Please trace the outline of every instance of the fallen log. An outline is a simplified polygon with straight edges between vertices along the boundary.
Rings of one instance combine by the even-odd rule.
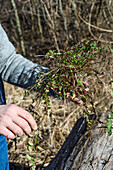
[[[109,136],[107,132],[106,131],[107,128],[105,122],[106,124],[106,117],[107,117],[109,113],[105,113],[107,112],[103,113],[99,119],[99,120],[94,129],[92,129],[92,135],[93,133],[92,139],[88,144],[84,153],[82,154],[82,149],[76,157],[72,167],[71,170],[106,170],[113,170],[113,133]],[[82,155],[82,159],[80,161],[81,153]]]
[[[63,170],[67,169],[66,170],[71,168],[73,164],[75,158],[81,149],[82,145],[83,144],[80,144],[78,149],[76,151],[75,149],[76,145],[79,140],[87,130],[87,124],[86,120],[83,116],[79,119],[78,119],[71,131],[63,145],[59,151],[56,156],[45,169],[46,170]],[[83,142],[84,144],[84,141]]]

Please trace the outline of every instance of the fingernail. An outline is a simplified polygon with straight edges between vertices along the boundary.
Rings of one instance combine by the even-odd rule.
[[[37,130],[37,124],[34,128],[34,130]]]

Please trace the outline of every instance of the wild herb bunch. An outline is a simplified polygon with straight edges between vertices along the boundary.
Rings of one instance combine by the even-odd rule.
[[[52,95],[59,99],[63,99],[63,100],[67,99],[72,101],[76,103],[83,104],[85,107],[84,114],[87,118],[88,127],[90,130],[93,123],[93,122],[92,118],[90,114],[91,112],[87,106],[88,101],[90,100],[91,108],[91,110],[95,110],[92,103],[92,93],[90,87],[91,84],[88,85],[86,80],[89,75],[91,76],[90,71],[91,66],[92,66],[91,62],[94,63],[97,59],[98,61],[98,57],[102,57],[103,61],[107,61],[108,63],[110,74],[110,83],[112,83],[112,88],[113,86],[112,73],[110,70],[110,59],[106,60],[106,56],[112,53],[113,53],[113,49],[109,45],[105,46],[99,42],[92,40],[83,40],[85,41],[81,42],[75,46],[74,46],[66,51],[62,51],[61,53],[57,53],[55,50],[51,50],[47,53],[45,57],[46,61],[46,67],[50,68],[49,69],[49,72],[43,73],[41,72],[38,76],[37,81],[33,87],[31,87],[31,90],[34,89],[39,92],[37,94],[37,99],[45,100],[44,107],[48,117],[51,117],[51,122],[49,126],[51,127],[55,125],[56,123],[56,119],[52,119],[52,114],[53,113],[49,112],[50,108],[50,104],[49,95]],[[108,134],[111,136],[112,132],[113,110],[110,115],[107,117],[106,126]],[[28,150],[31,152],[34,148],[34,152],[38,143],[37,133],[39,133],[36,131],[33,136],[33,143],[29,142],[28,145]],[[32,168],[35,168],[35,160],[36,156],[35,154],[32,159],[27,153],[26,157],[30,162],[30,166],[32,166]],[[28,90],[25,94],[27,97],[29,94]],[[113,91],[111,91],[111,97],[113,97]]]
[[[85,76],[86,78],[88,73],[87,69],[87,65],[91,59],[92,61],[96,56],[102,49],[96,41],[90,40],[86,40],[66,51],[62,51],[61,53],[57,53],[55,50],[51,50],[47,53],[45,57],[46,59],[46,65],[49,69],[49,72],[44,74],[40,73],[36,83],[33,88],[38,89],[39,93],[39,96],[43,98],[46,102],[48,101],[48,97],[50,94],[55,95],[55,97],[63,99],[69,99],[76,103],[83,104],[85,104],[91,93],[87,84],[85,81]]]

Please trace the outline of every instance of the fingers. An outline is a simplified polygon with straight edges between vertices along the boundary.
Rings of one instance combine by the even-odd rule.
[[[83,101],[76,97],[74,97],[69,93],[71,92],[67,92],[67,98],[72,99],[70,100],[77,104],[83,105]]]
[[[25,128],[28,124],[30,125],[32,129],[36,130],[37,129],[37,125],[34,119],[30,113],[23,109],[15,105],[10,105],[10,108],[8,108],[7,114],[10,118],[11,116],[11,119],[15,122],[17,122],[18,126],[20,124],[24,123],[23,124],[23,126],[21,125],[23,128],[25,122]],[[20,120],[19,118],[21,117],[22,118],[21,120],[20,123],[18,120]],[[22,121],[22,120],[23,119],[27,121],[24,121]],[[26,126],[26,124],[28,121],[28,123]],[[27,131],[26,128],[25,131]],[[23,122],[21,123],[21,122],[21,121]]]
[[[35,121],[30,113],[19,107],[15,105],[5,105],[0,107],[0,134],[2,134],[8,138],[12,139],[15,138],[16,135],[21,136],[23,133],[23,131],[28,134],[31,132],[31,128],[35,130],[37,129],[37,126]]]
[[[0,134],[1,134],[10,139],[14,139],[15,137],[14,133],[10,131],[10,130],[5,127],[1,125],[0,126]]]
[[[15,126],[16,130],[13,132],[16,132],[17,136],[19,133],[21,137],[21,132],[22,134],[24,130],[25,133],[28,134],[31,132],[31,129],[29,125],[26,120],[20,117],[18,117],[18,120],[16,116],[14,117],[13,118],[12,122],[13,120],[12,130]],[[20,131],[20,129],[21,129],[21,130]],[[23,130],[23,131],[22,131],[22,130]]]
[[[71,100],[78,104],[83,105],[83,101],[75,97],[76,98],[74,98]]]
[[[21,108],[20,107],[18,113],[17,111],[18,117],[19,115],[22,119],[23,118],[28,122],[32,129],[36,130],[37,129],[37,125],[34,119],[30,113],[25,110]],[[17,124],[21,124],[22,128],[23,126],[21,122],[22,121],[26,128],[27,126],[26,122],[21,119],[20,123],[18,120],[17,123]],[[25,129],[25,131],[29,130],[30,129]],[[19,120],[20,120],[20,119],[19,118]]]
[[[22,136],[23,135],[23,131],[22,128],[21,128],[13,122],[12,122],[11,118],[6,115],[6,117],[5,115],[2,119],[1,125],[0,123],[1,131],[3,129],[7,129],[5,130],[5,134],[6,132],[11,136],[12,135],[11,139],[12,138],[14,138],[13,135],[16,136],[14,135]],[[27,125],[28,127],[30,126],[28,125]]]
[[[21,128],[13,122],[11,122],[7,127],[14,135],[21,136],[23,135],[23,131],[22,128]]]

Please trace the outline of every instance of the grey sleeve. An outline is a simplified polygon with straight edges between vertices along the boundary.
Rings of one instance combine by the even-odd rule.
[[[16,54],[14,46],[12,45],[7,36],[4,30],[0,24],[0,74],[3,80],[9,83],[14,84],[18,86],[23,88],[27,88],[33,85],[36,81],[36,79],[40,71],[43,72],[47,72],[48,70],[48,68],[42,67],[37,64],[35,64],[32,62],[28,60],[21,55],[20,54]]]

